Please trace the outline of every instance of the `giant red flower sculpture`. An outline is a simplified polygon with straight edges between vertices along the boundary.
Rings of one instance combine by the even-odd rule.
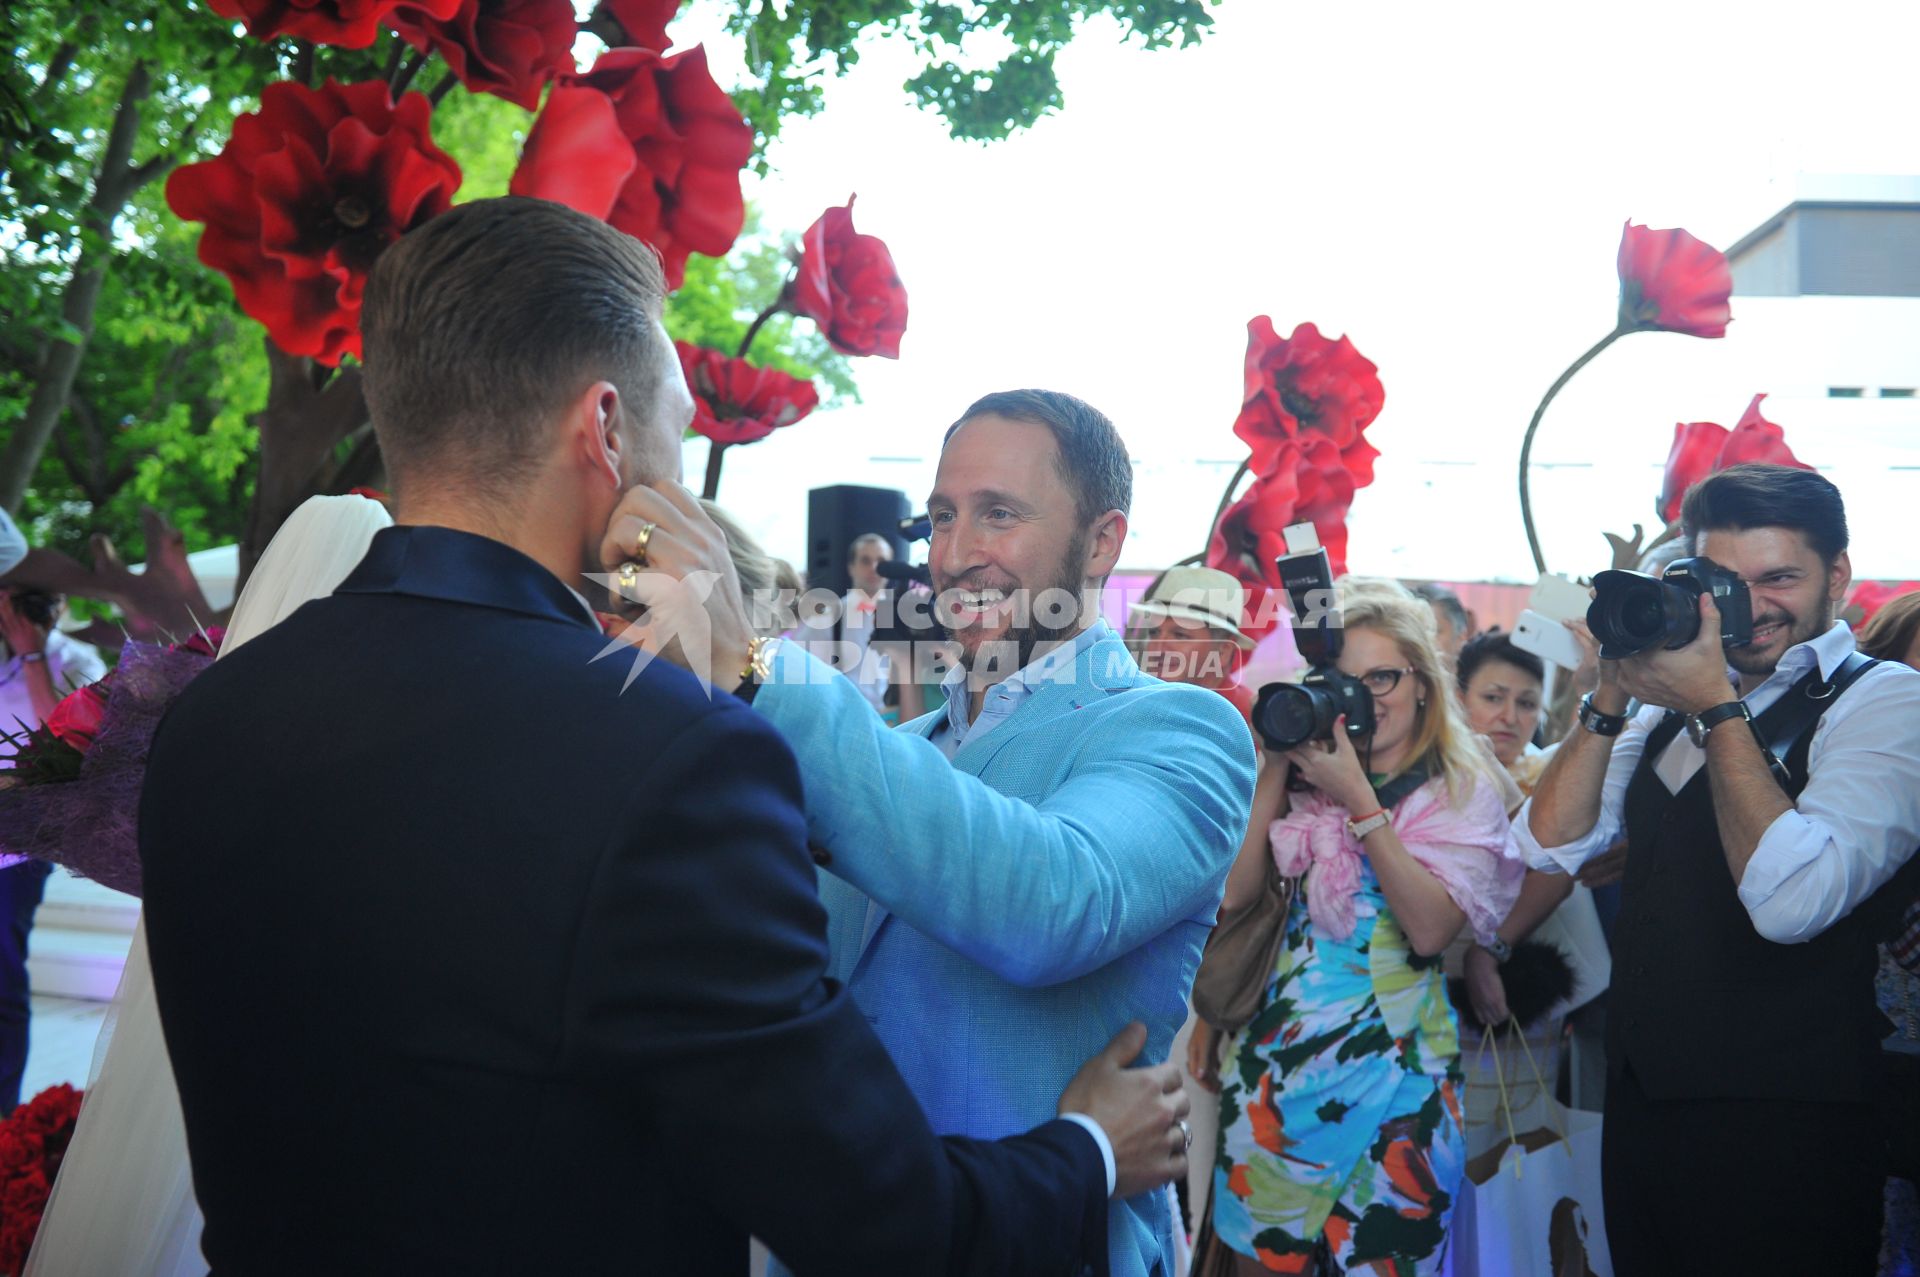
[[[1625,225],[1617,259],[1620,287],[1619,326],[1626,331],[1661,330],[1708,338],[1724,337],[1731,316],[1730,299],[1733,282],[1726,256],[1681,228],[1658,230],[1629,222]]]
[[[758,367],[741,358],[731,358],[718,351],[684,342],[675,343],[696,408],[692,429],[722,446],[753,443],[805,417],[818,405],[819,395],[812,383],[770,368]]]
[[[1289,444],[1312,436],[1329,440],[1347,459],[1346,468],[1362,486],[1372,480],[1372,462],[1377,453],[1362,436],[1381,410],[1385,395],[1374,364],[1361,355],[1346,336],[1330,341],[1311,323],[1301,323],[1287,339],[1278,336],[1268,316],[1258,316],[1249,323],[1242,409],[1232,429],[1252,450],[1250,467],[1257,476],[1275,472]]]
[[[361,49],[373,44],[399,0],[207,0],[214,13],[243,22],[250,36],[265,41],[287,36],[315,43]],[[447,19],[460,7],[462,0],[413,0],[413,6],[436,19]]]
[[[1672,524],[1679,518],[1685,493],[1696,483],[1711,474],[1734,465],[1758,462],[1813,469],[1797,459],[1784,440],[1783,427],[1764,418],[1759,409],[1765,394],[1756,394],[1732,431],[1711,422],[1678,423],[1666,467],[1657,511],[1664,522]]]
[[[1847,598],[1844,610],[1860,609],[1859,620],[1851,627],[1858,633],[1881,608],[1895,599],[1920,589],[1920,582],[1910,581],[1898,583],[1877,581],[1863,581],[1856,584]]]
[[[229,276],[242,310],[260,321],[281,350],[332,364],[360,350],[359,313],[366,276],[380,252],[407,231],[446,210],[462,179],[458,165],[432,142],[429,132],[430,105],[422,95],[409,93],[396,106],[382,81],[342,86],[331,80],[316,89],[285,80],[264,89],[260,111],[238,117],[227,145],[216,159],[179,168],[168,178],[166,197],[177,216],[206,224],[198,247],[201,261]]]
[[[1249,636],[1257,638],[1273,628],[1281,612],[1267,603],[1265,593],[1282,588],[1277,561],[1287,553],[1282,532],[1288,525],[1311,521],[1336,575],[1345,572],[1346,520],[1358,483],[1339,447],[1327,436],[1309,436],[1280,445],[1273,470],[1257,478],[1241,497],[1225,510],[1211,533],[1206,565],[1230,573],[1248,587]]]
[[[438,53],[468,91],[491,93],[533,111],[545,86],[556,75],[575,71],[571,49],[578,32],[571,0],[461,0],[451,16],[436,16],[432,8],[409,2],[396,7],[390,20],[394,30],[418,51]]]
[[[626,34],[625,45],[662,52],[671,46],[665,29],[681,7],[682,0],[601,0],[601,12],[610,14]]]
[[[796,313],[813,319],[833,348],[848,355],[897,358],[908,315],[907,297],[886,244],[877,237],[858,233],[853,227],[851,196],[846,206],[827,209],[803,237],[802,257],[789,299]]]
[[[746,216],[739,176],[752,154],[753,132],[708,72],[704,49],[698,47],[668,57],[645,49],[615,48],[602,55],[588,74],[562,79],[536,122],[510,185],[510,193],[554,200],[594,216],[652,245],[661,255],[669,286],[679,287],[691,252],[723,256],[737,237]]]

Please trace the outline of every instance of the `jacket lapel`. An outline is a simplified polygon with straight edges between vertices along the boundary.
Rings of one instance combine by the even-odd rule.
[[[954,767],[979,777],[994,756],[1015,738],[1066,713],[1146,681],[1124,644],[1103,622],[1099,622],[1100,636],[1076,659],[1072,678],[1044,683],[1013,715],[983,738],[961,746],[952,759]],[[856,975],[879,932],[891,915],[882,905],[868,897],[866,920],[860,950],[851,969]],[[935,727],[944,721],[945,708],[897,728],[930,739]]]

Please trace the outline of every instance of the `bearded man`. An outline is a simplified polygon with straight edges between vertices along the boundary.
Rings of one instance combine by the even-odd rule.
[[[928,507],[932,528],[929,562],[943,617],[959,648],[943,708],[889,732],[847,680],[794,644],[753,638],[730,589],[709,594],[716,678],[751,668],[762,676],[751,703],[783,732],[800,763],[809,826],[829,917],[832,975],[843,980],[939,1132],[985,1136],[1026,1129],[1082,1062],[1133,1020],[1148,1026],[1144,1062],[1163,1061],[1184,1018],[1191,980],[1249,817],[1255,758],[1249,727],[1219,694],[1146,676],[1092,604],[1122,553],[1131,495],[1131,460],[1109,419],[1068,394],[1026,389],[979,399],[947,433]],[[726,569],[711,540],[674,504],[639,488],[612,523],[603,555],[611,568],[646,533],[649,569],[673,575]],[[1157,1190],[1111,1203],[1108,1252],[1114,1277],[1175,1272],[1171,1195]]]

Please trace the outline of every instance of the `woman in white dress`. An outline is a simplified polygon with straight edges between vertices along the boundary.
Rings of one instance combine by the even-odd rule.
[[[93,1072],[73,1138],[58,1175],[25,1271],[29,1277],[200,1277],[208,1271],[199,1246],[202,1221],[193,1193],[182,1115],[154,1000],[143,922],[136,929],[118,992],[96,1044]],[[308,601],[331,594],[363,557],[375,533],[392,523],[381,504],[358,496],[309,498],[283,525],[260,560],[236,606],[221,649],[222,656],[286,618]]]

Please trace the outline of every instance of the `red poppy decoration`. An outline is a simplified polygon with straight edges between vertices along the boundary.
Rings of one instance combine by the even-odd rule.
[[[1654,229],[1628,222],[1624,229],[1617,260],[1621,288],[1619,318],[1621,328],[1630,331],[1659,330],[1709,338],[1724,337],[1731,315],[1729,300],[1734,282],[1725,255],[1681,229]]]
[[[1323,336],[1313,323],[1303,323],[1287,338],[1279,338],[1268,316],[1258,316],[1249,323],[1242,410],[1234,423],[1234,432],[1252,448],[1251,468],[1257,476],[1276,472],[1287,443],[1313,434],[1330,440],[1347,459],[1346,466],[1360,486],[1372,481],[1372,462],[1377,453],[1361,436],[1384,406],[1384,392],[1374,364],[1361,355],[1345,335],[1336,342]]]
[[[1662,521],[1670,525],[1677,520],[1686,491],[1713,470],[1729,433],[1724,426],[1709,422],[1676,423],[1674,439],[1666,465],[1663,484],[1657,507]]]
[[[490,93],[532,111],[547,83],[558,74],[571,74],[576,68],[570,51],[578,32],[572,0],[461,0],[452,16],[437,16],[430,7],[406,2],[394,10],[390,24],[399,35],[420,52],[438,53],[468,91]]]
[[[1814,469],[1798,460],[1784,441],[1784,432],[1781,426],[1766,419],[1761,415],[1760,406],[1766,395],[1762,393],[1754,396],[1729,436],[1718,460],[1716,470],[1747,463],[1769,463],[1804,469]]]
[[[167,200],[178,217],[206,224],[198,247],[201,261],[229,276],[242,310],[262,323],[281,350],[331,364],[360,351],[359,313],[366,276],[380,253],[407,231],[446,210],[461,181],[460,167],[432,142],[429,132],[431,107],[424,95],[408,93],[395,105],[383,81],[342,86],[331,80],[316,89],[286,80],[266,86],[260,110],[237,118],[227,146],[217,158],[177,169],[167,181]]]
[[[242,21],[251,37],[264,41],[286,36],[321,44],[363,49],[373,44],[399,0],[208,0],[209,7],[218,15]],[[461,0],[417,0],[414,6],[438,19],[447,19],[461,6]]]
[[[610,14],[625,32],[627,46],[663,52],[671,46],[665,28],[681,8],[681,0],[601,0],[601,13]]]
[[[813,384],[774,369],[755,366],[742,359],[729,357],[718,351],[684,342],[674,343],[696,405],[693,430],[721,445],[749,444],[765,438],[775,430],[801,420],[818,406],[819,396]]]
[[[804,235],[802,257],[789,300],[795,312],[814,320],[832,347],[846,355],[898,358],[900,341],[907,325],[908,301],[887,246],[880,238],[855,232],[852,216],[853,198],[843,207],[828,208]]]
[[[1846,609],[1860,609],[1859,621],[1852,626],[1857,631],[1864,627],[1883,606],[1897,598],[1920,589],[1920,582],[1910,581],[1899,583],[1864,581],[1856,584],[1847,599]]]
[[[679,287],[691,252],[724,256],[740,232],[746,216],[739,176],[752,154],[753,132],[709,73],[703,47],[670,56],[632,47],[604,52],[590,72],[561,80],[529,136],[510,193],[554,200],[601,219],[653,246],[661,255],[669,287]],[[604,106],[580,95],[591,92],[607,99]],[[599,156],[597,168],[583,162]]]
[[[1749,463],[1769,463],[1804,469],[1814,468],[1798,460],[1784,441],[1783,427],[1764,418],[1759,410],[1764,394],[1756,394],[1732,431],[1711,422],[1677,423],[1657,510],[1665,523],[1671,524],[1679,519],[1686,491],[1705,477],[1734,465]]]
[[[1273,628],[1285,611],[1268,603],[1267,594],[1282,588],[1277,563],[1287,552],[1282,531],[1292,523],[1311,522],[1337,576],[1345,572],[1346,520],[1357,485],[1338,448],[1327,438],[1317,437],[1284,444],[1276,471],[1259,477],[1223,514],[1210,536],[1206,565],[1232,574],[1248,588],[1246,633],[1257,639]]]

